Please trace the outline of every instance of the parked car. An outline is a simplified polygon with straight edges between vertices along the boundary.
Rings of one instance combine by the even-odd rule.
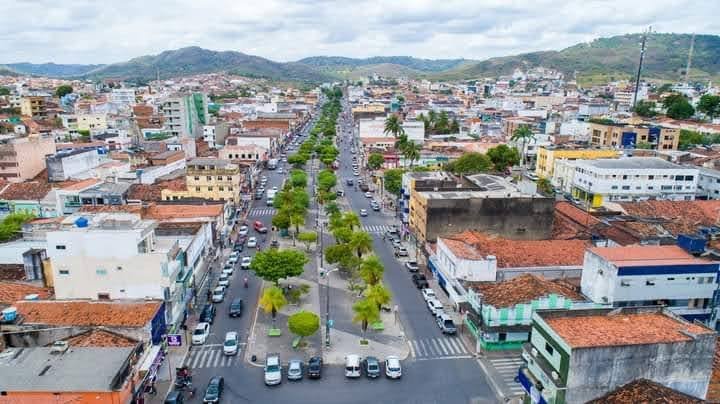
[[[430,299],[434,299],[437,297],[436,296],[433,289],[427,288],[423,289],[422,290],[422,295],[424,299],[426,302]]]
[[[206,389],[203,400],[204,403],[216,403],[220,402],[224,386],[224,378],[221,376],[213,376],[210,380]]]
[[[239,343],[238,332],[231,331],[226,333],[225,338],[223,345],[223,353],[226,355],[236,355],[239,350]]]
[[[280,362],[279,354],[268,354],[266,358],[264,370],[264,381],[266,385],[277,385],[281,383],[282,379],[282,370]]]
[[[307,369],[307,376],[310,378],[321,378],[322,368],[322,358],[316,356],[311,358],[308,362]]]
[[[400,361],[397,356],[388,356],[385,361],[385,371],[387,378],[394,379],[399,379],[402,375],[402,371]]]
[[[219,303],[223,301],[225,296],[225,287],[221,286],[219,286],[214,289],[213,290],[211,299],[213,303]]]
[[[255,221],[253,224],[253,229],[259,233],[267,233],[267,227],[260,221]]]
[[[182,391],[178,390],[172,390],[166,397],[164,401],[164,404],[184,404],[184,396]]]
[[[242,315],[243,307],[243,300],[240,298],[237,298],[233,299],[229,307],[229,316],[232,317],[239,317]]]
[[[391,239],[391,242],[394,248],[398,248],[401,247],[401,241],[399,237],[396,237]]]
[[[241,265],[241,269],[246,270],[248,270],[250,267],[252,261],[251,257],[247,256],[243,256],[245,257],[242,257],[240,267]]]
[[[407,257],[408,255],[408,251],[406,247],[400,246],[395,249],[395,256],[398,257]]]
[[[368,213],[366,209],[360,209],[360,216],[363,217],[367,217],[368,215]]]
[[[231,252],[228,258],[228,263],[231,264],[236,264],[239,259],[239,252],[234,251],[232,252]]]
[[[381,209],[380,205],[377,203],[373,203],[372,202],[371,207],[374,211],[380,211]]]
[[[373,356],[367,356],[363,362],[363,366],[365,373],[368,378],[377,378],[381,372],[380,368],[380,364],[377,358]]]
[[[418,272],[419,269],[418,265],[416,261],[408,261],[405,263],[405,267],[411,272]]]
[[[345,357],[345,376],[348,378],[357,378],[361,376],[361,371],[360,356],[355,354],[350,354]]]
[[[276,239],[272,239],[270,243],[270,248],[279,248],[279,241]]]
[[[372,198],[373,196],[374,195],[370,192],[365,192],[365,194],[364,194],[366,198]]]
[[[287,377],[288,380],[301,380],[303,376],[303,361],[299,359],[293,359],[288,362]]]
[[[456,334],[457,330],[456,326],[452,319],[448,315],[443,312],[440,315],[436,316],[436,321],[439,327],[444,334]]]
[[[192,345],[200,345],[205,343],[209,334],[210,328],[210,323],[202,322],[197,324],[193,332],[191,339]]]
[[[224,288],[228,287],[230,282],[229,277],[229,275],[225,273],[221,273],[218,279],[218,286],[222,286]]]
[[[353,171],[353,175],[358,176],[359,176],[359,171]]]
[[[348,178],[347,180],[346,178],[346,184],[349,186],[353,186],[354,184],[354,180],[352,178]]]
[[[415,285],[417,289],[421,289],[428,288],[429,284],[428,285],[427,278],[422,274],[413,274],[412,276],[412,280]]]
[[[248,240],[247,244],[248,248],[256,248],[257,246],[257,238],[255,237],[250,237]]]
[[[244,248],[244,244],[242,243],[236,242],[233,247],[233,251],[240,253],[243,252]]]
[[[212,304],[206,304],[203,308],[200,315],[199,320],[199,322],[205,322],[211,324],[214,322],[214,318],[216,313],[216,309],[214,305]]]
[[[442,303],[438,300],[434,298],[433,299],[429,299],[427,302],[427,306],[430,311],[435,316],[438,310],[443,310],[443,308]]]
[[[343,197],[344,195],[344,191],[342,190],[338,190],[337,189],[336,194],[339,197]]]
[[[243,236],[248,234],[249,230],[248,226],[244,225],[242,225],[239,229],[238,234]]]
[[[363,182],[362,184],[360,181],[361,180],[358,180],[359,188],[362,192],[368,192],[370,188],[369,187],[368,185]]]
[[[229,276],[233,274],[234,272],[234,266],[230,265],[226,265],[223,269],[221,274],[225,274]]]

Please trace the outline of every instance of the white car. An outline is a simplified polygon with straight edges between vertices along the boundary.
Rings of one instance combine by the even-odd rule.
[[[272,189],[272,190],[277,192],[278,191],[278,187],[276,186],[275,185]]]
[[[361,209],[360,211],[360,215],[361,217],[365,217],[368,216],[368,213],[366,209]]]
[[[213,290],[211,299],[213,303],[219,303],[223,301],[224,300],[225,292],[225,287],[223,286],[218,286]]]
[[[257,246],[257,238],[255,237],[250,237],[247,242],[247,247],[250,248],[256,248]]]
[[[267,354],[264,370],[264,380],[266,385],[277,385],[281,383],[282,379],[282,368],[280,363],[280,359],[278,354]]]
[[[193,345],[199,345],[205,343],[209,334],[210,327],[209,323],[203,322],[197,324],[197,325],[193,332],[191,340]]]
[[[239,229],[239,235],[244,236],[245,236],[248,234],[249,230],[248,226],[244,225],[242,225]]]
[[[239,350],[239,340],[237,332],[231,331],[232,332],[227,332],[225,336],[225,340],[223,344],[223,353],[226,355],[236,355]]]
[[[239,258],[239,252],[235,252],[235,251],[229,255],[228,262],[229,264],[233,265],[237,263]]]
[[[353,175],[355,176],[359,176],[359,172],[357,171],[353,171]]]
[[[422,295],[426,303],[431,299],[436,299],[436,296],[433,289],[427,288],[426,288],[422,290]]]
[[[443,310],[443,307],[441,302],[435,298],[434,298],[427,300],[427,304],[428,308],[433,315],[437,315],[436,314],[438,310]]]
[[[218,286],[221,286],[225,288],[229,287],[229,283],[230,283],[228,274],[222,273],[218,279]]]
[[[385,363],[385,371],[387,378],[394,379],[399,379],[402,375],[402,371],[400,361],[397,356],[387,356]]]
[[[222,273],[223,274],[230,276],[234,273],[234,267],[230,265],[223,268]]]
[[[365,195],[366,198],[372,198],[373,196],[374,195],[370,192],[366,192]]]
[[[242,256],[241,264],[241,268],[244,269],[249,269],[252,261],[251,257],[247,256],[243,257]]]

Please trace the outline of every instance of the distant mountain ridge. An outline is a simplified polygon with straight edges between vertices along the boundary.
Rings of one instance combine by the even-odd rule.
[[[226,71],[237,74],[274,80],[316,83],[344,79],[355,79],[376,73],[381,75],[393,77],[403,76],[441,80],[475,79],[510,74],[517,68],[525,69],[540,66],[562,71],[568,78],[577,77],[580,82],[591,83],[633,77],[637,68],[641,33],[595,39],[591,42],[578,44],[559,51],[541,51],[477,61],[465,59],[424,59],[407,56],[372,57],[363,59],[334,56],[308,57],[295,62],[282,63],[234,51],[214,51],[196,47],[188,47],[135,58],[125,62],[106,65],[78,65],[14,63],[0,66],[0,75],[27,74],[55,77],[89,78],[96,79],[111,78],[141,81],[153,80],[158,74],[162,78]],[[667,80],[681,80],[685,69],[691,34],[653,34],[649,35],[643,71],[643,78]],[[690,80],[720,80],[720,35],[696,35]]]

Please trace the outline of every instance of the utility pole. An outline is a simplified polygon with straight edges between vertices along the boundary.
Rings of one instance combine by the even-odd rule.
[[[641,72],[646,48],[646,44],[647,36],[651,31],[651,27],[649,27],[647,32],[643,33],[641,49],[639,62],[635,85],[633,102],[632,107],[635,108],[637,101],[637,97],[639,89]]]

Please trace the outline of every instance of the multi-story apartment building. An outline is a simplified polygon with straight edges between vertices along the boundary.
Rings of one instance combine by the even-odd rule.
[[[241,171],[238,165],[232,163],[228,160],[207,158],[197,158],[187,162],[186,173],[186,189],[180,190],[162,189],[162,200],[176,200],[189,198],[208,199],[218,201],[231,201],[237,204],[240,200]]]
[[[708,199],[706,200],[720,199],[720,170],[710,169],[701,167],[699,170],[699,179],[697,189],[697,197],[700,199]]]
[[[646,379],[698,398],[705,398],[711,376],[717,333],[702,325],[689,322],[657,307],[627,308],[604,308],[577,310],[538,310],[533,313],[530,342],[523,345],[522,357],[527,364],[518,371],[518,380],[527,393],[525,402],[545,404],[586,403],[637,379]]]
[[[135,89],[131,88],[117,88],[112,90],[110,94],[110,101],[115,104],[128,106],[132,106],[136,104],[136,100]]]
[[[78,130],[85,130],[89,131],[96,130],[104,130],[108,128],[107,116],[103,113],[96,113],[92,114],[78,114],[76,117],[76,124]]]
[[[669,245],[655,246],[600,247],[591,248],[585,253],[581,284],[582,292],[595,303],[612,305],[616,307],[657,305],[661,304],[690,321],[698,320],[706,323],[709,327],[715,328],[711,321],[711,309],[713,296],[718,287],[717,276],[720,271],[720,264],[706,259],[696,258],[678,246]]]
[[[48,117],[47,108],[46,97],[42,96],[27,96],[21,98],[20,103],[21,115],[28,116],[34,119],[43,119]]]
[[[52,136],[45,136],[34,134],[26,136],[10,138],[0,141],[0,178],[4,179],[11,182],[20,182],[34,178],[45,169],[45,156],[56,154],[56,145]]]
[[[698,181],[698,168],[682,166],[655,157],[631,157],[618,159],[577,160],[572,185],[572,193],[574,197],[589,202],[592,207],[599,207],[605,202],[617,202],[656,199],[681,200],[694,200]]]
[[[680,137],[680,129],[655,126],[639,125],[630,125],[618,123],[601,123],[591,122],[590,128],[591,142],[593,146],[620,148],[634,148],[645,145],[651,149],[662,150],[677,150]]]
[[[203,132],[203,125],[209,123],[208,103],[207,96],[202,93],[194,93],[187,95],[178,95],[166,98],[162,103],[160,109],[164,119],[164,125],[168,132],[174,136],[198,138],[202,136]]]
[[[603,158],[615,158],[619,157],[619,151],[612,149],[604,149],[596,148],[592,149],[584,148],[573,148],[557,146],[546,146],[537,148],[536,176],[543,178],[552,178],[554,174],[556,160],[591,160]]]

